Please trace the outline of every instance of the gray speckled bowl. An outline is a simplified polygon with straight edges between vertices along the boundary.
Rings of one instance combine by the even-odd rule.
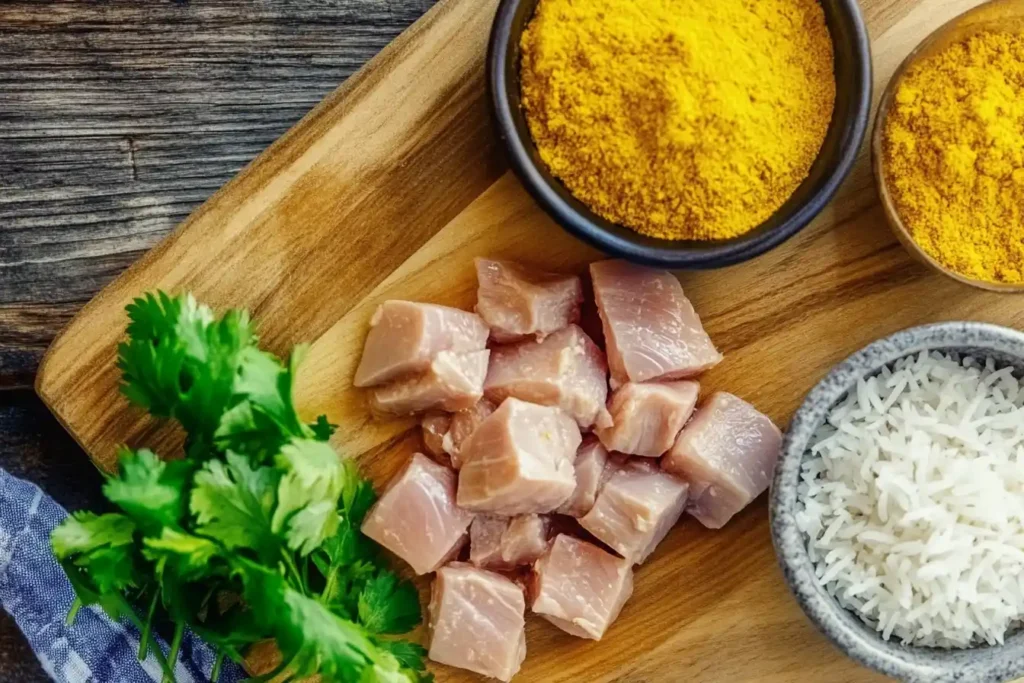
[[[1000,365],[1014,365],[1024,374],[1024,333],[993,325],[971,322],[947,322],[908,329],[871,344],[838,365],[810,392],[792,420],[775,474],[770,499],[771,532],[778,559],[788,585],[807,616],[835,645],[855,660],[882,673],[910,683],[1000,683],[1024,675],[1024,630],[1011,635],[1004,645],[996,647],[981,646],[965,650],[945,650],[901,645],[898,640],[886,642],[855,615],[840,606],[816,581],[804,537],[796,525],[795,514],[798,508],[797,490],[801,465],[811,439],[830,411],[861,378],[877,373],[884,366],[904,356],[926,350],[954,351],[979,357],[992,357]]]

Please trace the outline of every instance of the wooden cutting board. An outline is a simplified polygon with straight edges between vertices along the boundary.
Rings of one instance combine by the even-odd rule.
[[[537,208],[506,169],[489,125],[483,74],[486,41],[497,0],[444,0],[199,209],[176,232],[90,302],[52,345],[37,376],[37,392],[101,468],[111,467],[117,443],[145,444],[167,454],[180,445],[180,434],[143,418],[119,396],[114,347],[125,329],[124,305],[149,289],[188,290],[216,307],[247,306],[259,322],[264,343],[280,354],[299,341],[314,342],[298,382],[298,402],[307,417],[325,411],[340,427],[333,444],[382,482],[419,446],[411,421],[374,422],[350,382],[372,310],[384,298],[407,298],[470,308],[474,298],[473,256],[484,255],[515,259],[552,269],[580,272],[600,255],[566,235]],[[880,336],[914,324],[951,319],[983,320],[1020,327],[1024,320],[1022,299],[968,289],[913,264],[888,230],[876,197],[866,148],[838,197],[812,225],[780,248],[752,262],[718,271],[680,274],[684,287],[727,360],[703,378],[704,392],[722,387],[749,399],[784,426],[803,396],[833,363]],[[576,640],[537,619],[529,621],[527,659],[517,682],[690,681],[847,682],[880,680],[847,660],[813,630],[787,593],[772,552],[763,497],[721,531],[708,531],[688,519],[672,532],[651,561],[638,569],[635,594],[611,632],[599,643]],[[880,93],[899,61],[930,31],[978,0],[862,0],[873,41],[876,93]],[[437,666],[439,681],[477,680],[465,673]]]

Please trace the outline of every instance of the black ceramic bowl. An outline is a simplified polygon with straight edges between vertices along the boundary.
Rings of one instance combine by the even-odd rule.
[[[852,167],[867,128],[872,86],[870,47],[867,32],[856,0],[821,0],[834,46],[837,93],[833,118],[821,150],[807,177],[787,202],[765,222],[741,237],[715,241],[675,241],[646,237],[600,217],[579,201],[549,172],[535,148],[521,105],[519,74],[521,33],[532,17],[538,0],[501,0],[493,26],[488,55],[488,82],[499,134],[506,146],[512,168],[539,205],[570,233],[609,254],[649,265],[679,269],[716,268],[748,260],[780,244],[806,226],[828,203]]]

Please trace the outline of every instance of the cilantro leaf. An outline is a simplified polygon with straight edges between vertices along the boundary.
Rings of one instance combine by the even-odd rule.
[[[358,599],[358,613],[359,621],[370,633],[387,634],[398,634],[408,632],[420,624],[421,612],[418,592],[410,582],[402,581],[391,571],[381,570],[378,574],[364,584]]]
[[[259,462],[269,461],[291,439],[308,439],[317,437],[317,429],[323,432],[323,427],[318,423],[312,427],[299,421],[294,405],[293,388],[295,373],[305,353],[304,347],[295,347],[286,367],[272,355],[254,348],[243,351],[234,393],[243,401],[224,414],[214,435],[216,446],[224,451],[230,450],[244,454]]]
[[[274,355],[254,346],[245,349],[242,353],[239,369],[234,381],[234,389],[236,393],[247,397],[264,408],[267,413],[279,416],[285,411],[287,406],[285,397],[281,396],[279,379],[287,370]]]
[[[214,446],[222,452],[231,452],[243,454],[253,461],[259,463],[269,462],[289,439],[290,435],[283,434],[280,425],[260,410],[255,409],[250,401],[244,400],[224,414],[214,435]]]
[[[221,548],[211,540],[177,531],[166,527],[160,537],[144,539],[143,556],[157,564],[157,574],[162,573],[172,566],[177,574],[184,578],[195,578],[216,573],[215,561],[221,554]]]
[[[206,606],[201,619],[190,621],[190,626],[193,632],[209,644],[214,646],[235,661],[241,662],[244,658],[242,652],[249,645],[272,638],[274,634],[255,618],[251,609],[236,596],[231,594],[232,604],[222,606],[223,598],[216,595]]]
[[[99,605],[114,620],[134,614],[122,594],[129,591],[145,592],[150,584],[134,542],[135,528],[131,520],[120,514],[109,514],[98,516],[88,512],[78,512],[69,517],[51,533],[51,546],[74,590],[79,605]],[[78,608],[73,608],[69,615],[69,623],[73,620]]]
[[[75,512],[60,525],[54,529],[51,535],[51,545],[58,559],[64,559],[89,552],[102,547],[118,547],[132,544],[135,526],[131,520],[123,515],[117,514],[96,515],[90,512]]]
[[[162,527],[177,527],[184,513],[183,489],[191,471],[191,465],[185,461],[163,462],[149,449],[134,451],[123,447],[119,454],[120,466],[119,473],[106,481],[103,488],[106,497],[124,510],[146,535],[158,535]]]
[[[353,526],[347,518],[341,517],[335,534],[326,539],[321,547],[311,556],[315,565],[325,578],[320,600],[338,614],[351,619],[357,619],[359,595],[365,583],[380,570],[375,563],[379,555],[379,547]]]
[[[138,578],[139,574],[139,568],[135,561],[134,554],[134,549],[126,546],[102,548],[80,556],[73,561],[75,565],[83,569],[95,586],[98,593],[103,594],[115,592],[121,592],[141,584]]]
[[[358,620],[358,601],[360,590],[368,578],[373,576],[379,568],[368,562],[361,561],[349,566],[330,566],[327,583],[318,600],[332,611],[342,617],[354,621]]]
[[[141,585],[140,570],[134,540],[135,526],[129,518],[118,514],[107,514],[99,516],[88,512],[78,512],[69,517],[51,533],[51,546],[55,555],[66,569],[78,568],[72,581],[76,589],[80,588],[79,597],[88,604],[96,602],[100,594],[123,591]]]
[[[339,518],[336,510],[349,473],[334,450],[324,442],[303,439],[293,441],[283,447],[276,460],[277,466],[285,472],[278,486],[278,504],[272,519],[274,533],[283,533],[289,547],[303,555],[307,555],[322,544],[324,540],[335,533],[338,527]]]
[[[352,460],[342,460],[345,479],[341,502],[341,511],[344,517],[349,520],[353,528],[358,528],[362,523],[367,513],[376,501],[377,496],[370,481],[361,477],[355,464]]]
[[[331,679],[342,681],[357,678],[370,661],[368,654],[374,652],[375,648],[363,630],[353,623],[339,618],[317,602],[289,588],[284,591],[285,610],[277,631],[278,643],[284,653],[289,656],[299,675],[310,675],[318,673]]]
[[[300,508],[288,518],[286,536],[288,546],[303,556],[307,555],[317,548],[327,536],[335,532],[338,526],[338,516],[335,510],[335,504],[329,500],[325,500],[317,502],[311,502]]]
[[[379,649],[373,666],[365,669],[359,683],[433,683],[434,679],[433,675],[427,672],[423,661],[415,662],[413,650],[409,649],[403,650],[399,647],[399,654],[405,659],[400,659],[382,640],[372,639]],[[408,662],[416,666],[406,666]],[[412,648],[417,647],[409,644]]]
[[[210,324],[213,314],[207,307],[198,305],[190,295],[171,297],[161,291],[134,300],[126,309],[130,321],[127,328],[129,341],[119,346],[118,366],[124,376],[122,390],[129,400],[157,416],[172,417],[180,396],[180,371],[187,352],[187,345],[179,342],[179,338],[194,330],[197,326]]]
[[[352,461],[346,460],[341,462],[344,470],[345,482],[340,502],[338,527],[334,534],[325,539],[319,550],[313,556],[313,561],[325,578],[325,586],[321,600],[346,615],[355,618],[357,610],[358,595],[363,583],[376,571],[374,563],[379,555],[379,547],[360,532],[360,526],[367,512],[376,500],[376,495],[370,482],[361,478]]]
[[[364,670],[373,664],[372,654],[378,650],[362,628],[333,614],[320,604],[289,587],[280,575],[245,560],[236,564],[236,571],[241,575],[245,588],[245,597],[256,613],[263,616],[267,627],[272,630],[291,674],[300,677],[319,673],[328,681],[358,681]]]
[[[345,477],[345,483],[339,506],[339,521],[337,531],[325,540],[321,546],[312,556],[313,562],[324,578],[324,586],[319,600],[338,614],[351,619],[359,619],[360,599],[365,587],[381,570],[377,563],[380,555],[379,546],[361,533],[360,526],[367,512],[376,500],[376,495],[369,481],[361,478],[352,460],[343,460],[342,465]],[[363,610],[371,609],[378,604],[371,595]],[[416,612],[411,618],[417,623],[420,618],[417,598],[415,608]]]
[[[298,419],[293,397],[293,386],[298,367],[307,353],[307,347],[303,344],[294,348],[289,358],[288,364],[283,366],[277,358],[270,354],[254,348],[246,351],[242,367],[236,382],[236,393],[247,396],[256,411],[261,412],[280,426],[282,434],[295,437],[309,437],[313,435],[312,430]]]
[[[337,424],[330,423],[325,415],[319,415],[314,423],[309,426],[315,438],[321,441],[328,441],[338,428]]]
[[[363,675],[359,680],[359,683],[410,683],[417,679],[409,672],[401,670],[399,663],[389,653],[385,653],[386,657],[382,657],[382,661],[375,662],[373,666],[364,670]]]
[[[296,416],[292,405],[290,368],[287,368],[273,355],[255,348],[250,348],[245,352],[243,362],[235,382],[235,392],[247,397],[254,407],[279,425],[283,434],[303,435],[303,429]]]
[[[215,321],[210,308],[198,304],[190,294],[172,297],[162,291],[135,300],[127,309],[130,320],[127,330],[129,339],[118,347],[118,365],[123,377],[122,390],[129,400],[158,417],[174,418],[180,422],[192,440],[204,443],[210,441],[222,414],[234,405],[234,386],[243,351],[254,347],[256,340],[248,315],[245,311],[231,310]]]
[[[208,539],[165,528],[160,538],[144,538],[143,556],[155,563],[154,573],[159,582],[163,605],[177,621],[195,622],[205,603],[219,585],[218,581],[229,575],[228,560],[222,556],[222,548]]]
[[[388,651],[403,668],[415,671],[424,671],[426,666],[425,662],[427,655],[427,651],[422,645],[403,640],[381,639],[377,638],[373,640],[377,646]]]
[[[278,474],[268,467],[253,468],[243,456],[228,452],[225,461],[211,460],[195,475],[195,486],[191,491],[190,506],[198,524],[197,533],[215,539],[228,548],[250,548],[267,560],[277,556],[279,545],[271,529],[271,520]]]
[[[379,551],[375,543],[362,534],[357,527],[352,525],[348,519],[340,519],[337,531],[331,536],[327,538],[321,546],[320,550],[326,557],[329,563],[334,566],[348,566],[360,561],[375,560]]]

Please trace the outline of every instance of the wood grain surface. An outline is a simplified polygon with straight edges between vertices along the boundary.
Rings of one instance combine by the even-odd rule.
[[[0,258],[0,388],[29,387],[45,347],[85,302],[173,229],[184,218],[432,5],[435,0],[198,0],[190,2],[135,0],[6,0],[0,3]]]
[[[177,434],[141,418],[117,395],[113,360],[126,302],[148,288],[188,289],[217,306],[248,306],[259,320],[264,339],[278,352],[299,341],[313,341],[312,352],[298,379],[298,402],[305,413],[325,412],[341,426],[333,444],[381,482],[419,445],[409,422],[372,420],[350,381],[372,309],[385,298],[411,298],[468,307],[474,295],[473,255],[513,258],[548,268],[579,272],[598,255],[569,237],[544,216],[499,162],[483,99],[482,59],[495,0],[444,0],[361,73],[333,95],[190,218],[176,233],[90,302],[48,352],[38,379],[37,392],[98,464],[109,468],[117,442],[146,443],[168,454],[181,443]],[[887,228],[874,190],[866,150],[837,198],[810,227],[781,247],[753,262],[717,271],[680,275],[683,285],[727,360],[702,378],[705,392],[724,387],[752,401],[784,426],[807,390],[837,361],[873,339],[911,325],[938,320],[977,319],[1020,327],[1024,313],[1016,299],[965,288],[910,261]],[[636,593],[602,643],[580,642],[535,619],[528,628],[529,656],[517,681],[873,681],[879,678],[845,659],[814,632],[785,591],[769,542],[764,500],[760,500],[717,533],[685,520],[637,573]],[[895,66],[925,34],[978,0],[864,0],[874,47],[876,92],[880,92]],[[438,666],[441,681],[471,681],[476,677]]]

